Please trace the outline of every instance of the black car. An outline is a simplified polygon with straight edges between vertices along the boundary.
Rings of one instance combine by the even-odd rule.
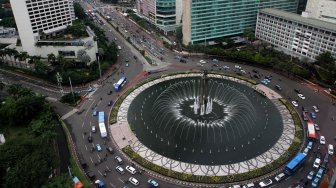
[[[251,71],[258,74],[260,72],[258,70],[254,69]]]
[[[107,105],[110,106],[112,105],[112,101],[109,101]]]
[[[112,93],[111,89],[108,93],[108,95],[111,95]]]
[[[299,89],[294,89],[294,91],[300,94],[301,94],[301,90]]]
[[[275,85],[275,88],[280,91],[282,90],[281,86],[279,85]]]
[[[135,57],[134,55],[134,59],[137,59],[136,55]]]
[[[95,176],[93,172],[91,171],[87,171],[87,174],[91,181],[92,179],[92,182],[95,178]]]
[[[88,136],[88,142],[91,143],[93,142],[93,138],[90,134],[90,136]]]
[[[187,63],[187,61],[186,60],[181,58],[180,61],[182,63]]]
[[[260,79],[260,76],[256,74],[253,75],[253,76],[258,79]]]

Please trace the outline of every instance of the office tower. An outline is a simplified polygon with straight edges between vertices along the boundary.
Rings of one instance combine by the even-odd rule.
[[[187,45],[196,43],[205,42],[222,37],[242,34],[246,28],[254,28],[255,26],[258,10],[264,8],[276,8],[292,12],[297,12],[298,0],[248,0],[250,1],[242,0],[183,0],[183,44]]]
[[[166,33],[173,31],[179,26],[181,25],[182,15],[182,0],[137,0],[136,5],[137,3],[137,12],[142,16],[147,19],[147,20]]]
[[[295,14],[274,9],[264,9],[259,11],[257,19],[256,30],[256,37],[271,44],[277,49],[281,50],[290,55],[301,57],[305,57],[311,60],[313,60],[320,54],[328,50],[336,59],[336,24],[319,20],[312,18],[308,18]]]
[[[11,5],[17,26],[21,41],[22,45],[24,51],[28,52],[29,55],[38,55],[35,48],[35,43],[42,37],[50,35],[55,35],[55,33],[64,29],[68,26],[72,24],[72,22],[75,18],[74,13],[73,0],[10,0]]]

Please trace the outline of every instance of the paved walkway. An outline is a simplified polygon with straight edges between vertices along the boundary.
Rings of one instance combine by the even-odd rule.
[[[117,123],[110,126],[111,133],[112,137],[119,148],[121,149],[128,145],[141,156],[152,163],[174,171],[197,175],[216,176],[224,176],[234,174],[247,172],[264,166],[275,160],[285,153],[294,140],[295,132],[295,128],[294,123],[288,110],[278,99],[282,98],[272,90],[261,85],[256,86],[261,92],[268,93],[267,98],[268,96],[278,109],[282,117],[284,127],[282,135],[276,144],[266,152],[255,158],[243,162],[227,165],[204,165],[190,164],[173,160],[156,153],[148,148],[139,141],[130,129],[128,125],[127,116],[128,109],[134,98],[144,90],[159,82],[180,77],[184,77],[187,75],[176,75],[172,76],[164,77],[163,78],[149,82],[138,88],[128,95],[119,108]],[[230,77],[209,74],[210,77],[222,78],[232,80],[248,86],[253,87],[250,83]],[[199,76],[202,74],[196,73],[192,73],[187,76]]]

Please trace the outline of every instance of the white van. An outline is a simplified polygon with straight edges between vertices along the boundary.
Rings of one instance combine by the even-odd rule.
[[[334,153],[333,145],[331,144],[329,144],[328,147],[328,153],[329,155],[333,155]]]

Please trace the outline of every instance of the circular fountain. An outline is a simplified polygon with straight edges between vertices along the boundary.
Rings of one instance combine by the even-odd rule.
[[[261,95],[248,85],[239,83],[237,81],[215,77],[208,77],[206,71],[203,75],[195,76],[181,77],[163,80],[145,88],[135,96],[128,108],[127,120],[132,126],[138,140],[149,149],[160,155],[173,160],[190,164],[209,165],[227,165],[249,160],[261,155],[272,148],[276,144],[283,132],[283,123],[281,115],[271,100]]]

